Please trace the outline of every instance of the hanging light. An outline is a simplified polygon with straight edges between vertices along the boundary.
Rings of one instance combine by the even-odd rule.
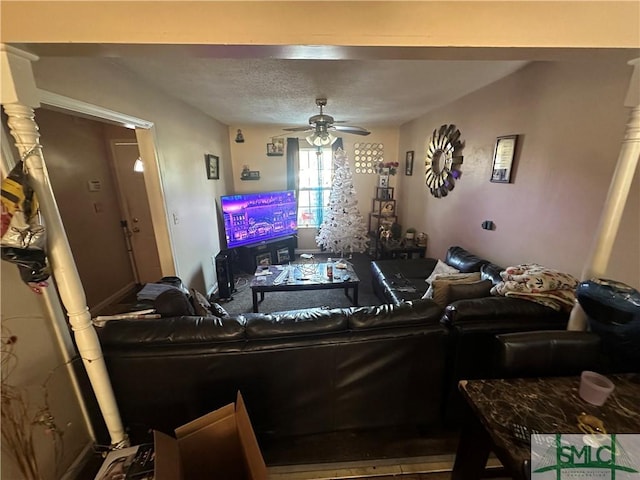
[[[313,133],[306,137],[306,141],[313,146],[319,147],[332,145],[336,140],[338,138],[330,134],[327,130],[326,125],[318,125],[318,127]]]
[[[144,172],[144,165],[142,159],[139,157],[135,160],[133,168],[134,172],[140,172],[138,173]]]

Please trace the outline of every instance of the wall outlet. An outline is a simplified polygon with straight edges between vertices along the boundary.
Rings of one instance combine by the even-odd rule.
[[[177,213],[178,212],[173,212],[172,217],[173,217],[173,221],[174,225],[178,225],[179,223],[179,217]]]

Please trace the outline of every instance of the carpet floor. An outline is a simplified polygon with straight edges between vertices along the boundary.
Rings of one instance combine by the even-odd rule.
[[[344,291],[340,289],[332,290],[317,290],[294,292],[266,292],[264,300],[259,305],[259,311],[265,313],[316,307],[324,307],[339,308],[352,306],[351,300],[345,296]],[[230,314],[247,313],[252,312],[252,297],[249,285],[254,275],[241,272],[234,275],[236,291],[232,294],[232,299],[213,299],[224,307]],[[366,254],[354,254],[352,258],[342,260],[351,263],[360,280],[359,289],[359,305],[381,305],[380,301],[373,291],[371,279],[371,258]],[[315,254],[314,258],[319,262],[324,262],[332,254]]]

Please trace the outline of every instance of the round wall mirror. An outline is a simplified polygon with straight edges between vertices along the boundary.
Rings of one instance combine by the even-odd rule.
[[[463,148],[463,144],[460,140],[460,131],[453,125],[442,125],[439,129],[435,129],[428,142],[425,161],[426,173],[425,171],[426,184],[429,189],[431,194],[438,198],[446,196],[454,187],[455,180],[459,178],[461,173],[458,169],[463,161],[463,157],[458,152]]]

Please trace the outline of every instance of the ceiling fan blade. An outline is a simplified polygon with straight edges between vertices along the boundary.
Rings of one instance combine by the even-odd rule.
[[[308,131],[313,131],[315,127],[311,126],[304,126],[302,127],[295,127],[285,128],[282,130],[295,132]]]
[[[351,126],[335,125],[331,128],[341,132],[359,135],[365,136],[370,134],[371,133],[367,130],[361,127],[355,126]]]

